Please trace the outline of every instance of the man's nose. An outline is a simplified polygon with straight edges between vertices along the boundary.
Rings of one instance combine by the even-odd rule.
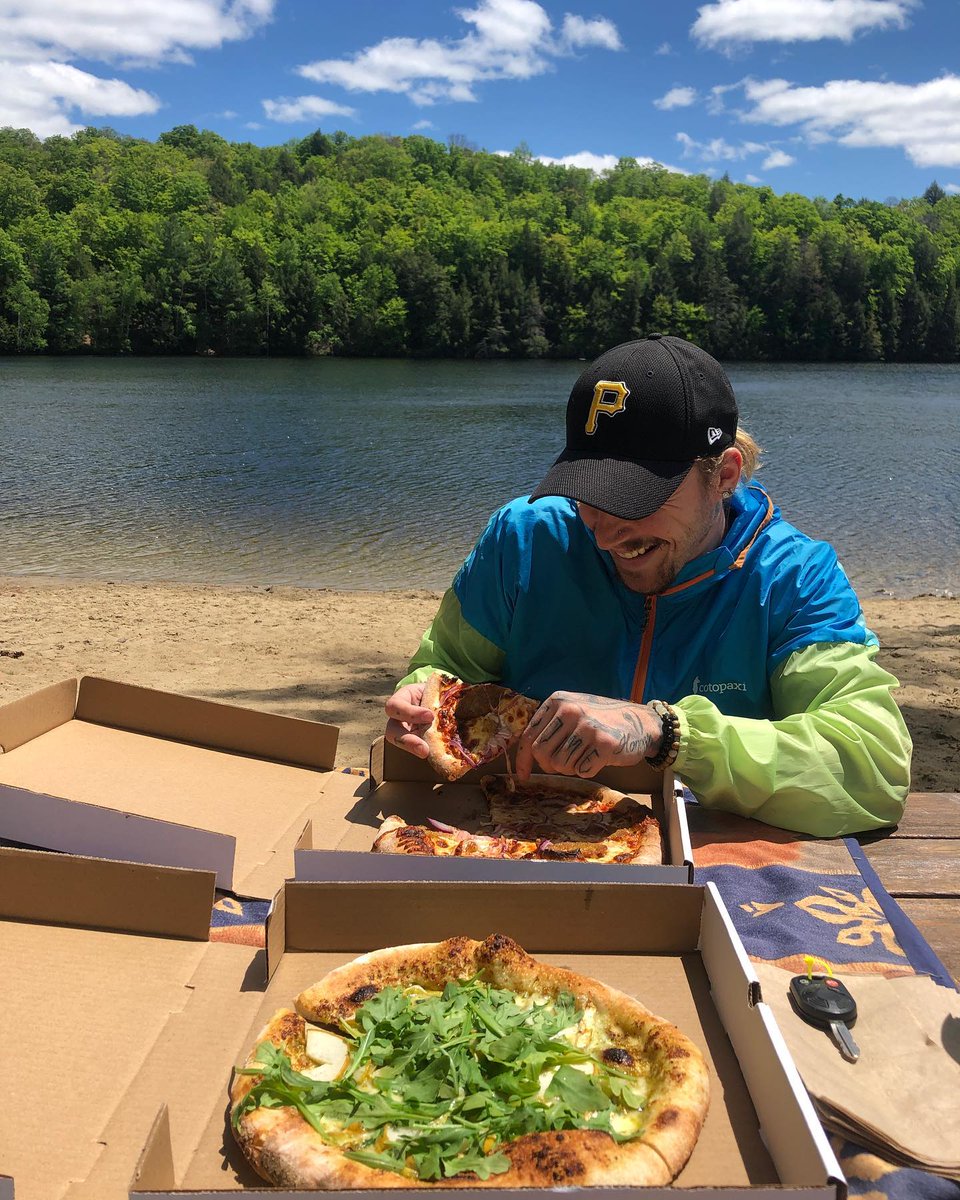
[[[627,523],[622,519],[611,514],[601,513],[594,528],[594,532],[597,543],[603,549],[608,549],[622,541],[626,533]]]

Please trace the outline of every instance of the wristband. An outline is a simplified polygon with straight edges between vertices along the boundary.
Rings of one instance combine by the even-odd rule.
[[[662,719],[662,736],[661,745],[656,755],[645,758],[649,765],[658,770],[663,770],[672,765],[678,756],[680,741],[680,722],[675,710],[668,704],[659,700],[654,700],[649,703],[649,707]]]

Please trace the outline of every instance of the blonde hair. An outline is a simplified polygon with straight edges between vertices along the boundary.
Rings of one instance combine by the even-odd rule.
[[[741,482],[748,482],[759,468],[761,464],[762,448],[746,430],[739,429],[733,446],[740,451],[743,461],[741,472]],[[697,460],[697,466],[705,483],[709,483],[718,475],[724,454],[715,456],[705,457]]]

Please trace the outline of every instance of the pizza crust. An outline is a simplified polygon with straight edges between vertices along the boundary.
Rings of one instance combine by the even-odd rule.
[[[452,752],[444,735],[444,723],[441,717],[444,692],[451,682],[451,678],[435,672],[426,682],[421,702],[422,707],[427,708],[433,713],[433,722],[421,735],[429,750],[427,760],[437,773],[451,781],[457,779],[471,768],[472,764],[464,761],[461,757]]]
[[[281,1010],[265,1025],[246,1063],[255,1063],[256,1044],[269,1039],[289,1053],[294,1069],[304,1064],[304,1021],[334,1026],[384,987],[412,985],[440,989],[449,981],[479,976],[489,985],[536,997],[538,1002],[571,992],[582,1011],[593,1011],[601,1040],[609,1041],[617,1062],[631,1060],[649,1089],[646,1127],[640,1138],[618,1145],[605,1131],[587,1129],[528,1134],[498,1148],[512,1162],[509,1170],[482,1181],[469,1171],[438,1183],[409,1178],[347,1159],[291,1107],[257,1108],[241,1115],[235,1135],[250,1162],[262,1177],[281,1186],[318,1188],[543,1187],[571,1186],[664,1185],[677,1175],[692,1151],[706,1112],[709,1094],[707,1069],[700,1051],[682,1032],[649,1011],[639,1001],[596,980],[536,961],[506,935],[495,934],[480,942],[461,936],[441,942],[393,947],[368,953],[338,968],[296,998],[296,1012]],[[236,1075],[230,1092],[234,1104],[247,1094],[257,1077]]]

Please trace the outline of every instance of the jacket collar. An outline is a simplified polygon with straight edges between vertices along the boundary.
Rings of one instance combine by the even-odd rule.
[[[760,484],[741,484],[728,502],[732,518],[726,534],[720,546],[692,560],[684,566],[672,585],[663,593],[665,597],[709,584],[744,565],[758,535],[767,524],[779,518],[779,511]]]

